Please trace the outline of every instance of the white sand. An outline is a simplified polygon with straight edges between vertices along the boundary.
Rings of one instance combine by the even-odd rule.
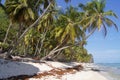
[[[72,62],[74,63],[67,63],[53,62],[49,62],[51,61],[45,62],[48,64],[42,63],[38,63],[26,62],[22,62],[8,61],[0,59],[0,79],[5,78],[12,77],[10,76],[26,75],[31,75],[41,73],[45,71],[49,71],[53,69],[54,68],[62,68],[71,67],[79,64],[81,63]],[[83,71],[77,72],[73,74],[67,74],[60,76],[62,77],[54,76],[47,76],[43,77],[40,79],[29,78],[31,79],[29,80],[108,80],[107,78],[102,75],[98,72],[93,71],[89,70],[85,71],[87,70]],[[54,66],[52,67],[49,66]]]
[[[60,78],[56,76],[47,76],[40,79],[38,78],[34,79],[36,78],[31,78],[28,80],[110,80],[108,79],[102,75],[98,72],[90,71],[80,71],[82,72],[78,72],[74,74],[68,74],[64,75]]]
[[[97,72],[91,71],[80,71],[82,72],[78,72],[74,74],[64,75],[62,78],[62,80],[66,80],[64,79],[71,80],[109,80],[104,77],[104,76]]]
[[[17,62],[13,61],[15,62],[11,61],[3,60],[0,59],[0,79],[3,78],[7,78],[12,76],[25,75],[32,75],[37,73],[51,70],[52,68],[46,65],[47,64],[43,64],[41,63],[42,64],[38,63],[26,62]]]

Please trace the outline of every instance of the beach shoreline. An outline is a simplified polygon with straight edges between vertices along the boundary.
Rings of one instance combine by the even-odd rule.
[[[99,66],[95,66],[94,64],[86,63],[80,63],[74,62],[66,63],[51,61],[45,61],[45,63],[41,63],[25,62],[12,61],[0,59],[0,79],[5,79],[9,78],[10,80],[10,77],[14,80],[13,78],[16,77],[16,79],[22,77],[23,75],[25,79],[27,77],[28,80],[110,80],[106,78],[109,78],[105,76],[109,76],[105,71],[103,75],[101,73],[104,71],[99,71]],[[44,75],[41,77],[40,77],[36,75],[40,75],[44,73],[48,73],[47,72],[53,75]],[[83,70],[81,66],[79,70],[78,68],[77,71],[74,67],[79,65],[82,65],[83,66]],[[59,72],[65,72],[63,73],[59,74],[61,73]],[[49,71],[53,71],[55,72],[52,72],[50,73],[51,72]],[[56,72],[56,70],[57,70],[59,71]],[[24,80],[23,77],[22,79]],[[107,75],[104,75],[105,74]],[[35,77],[36,76],[38,77]]]

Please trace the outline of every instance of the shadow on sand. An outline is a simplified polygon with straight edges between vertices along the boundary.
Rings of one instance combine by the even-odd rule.
[[[22,80],[26,78],[29,78],[35,75],[36,75],[37,72],[40,71],[38,68],[31,64],[22,62],[12,61],[0,59],[0,80],[15,80],[22,79]]]

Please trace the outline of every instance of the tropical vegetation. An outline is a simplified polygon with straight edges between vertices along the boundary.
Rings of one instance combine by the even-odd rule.
[[[26,0],[5,0],[5,4],[0,0],[0,49],[2,53],[7,52],[8,55],[14,55],[28,57],[34,58],[45,59],[50,58],[56,60],[73,61],[88,62],[92,59],[92,55],[88,53],[86,49],[85,50],[85,46],[87,43],[87,39],[90,35],[94,33],[94,31],[98,29],[99,31],[102,27],[104,29],[104,33],[106,36],[107,32],[107,27],[114,26],[118,31],[117,25],[111,20],[109,16],[113,16],[113,17],[117,18],[116,14],[111,10],[109,11],[105,11],[105,4],[106,4],[104,0],[92,0],[92,1],[85,4],[80,3],[77,8],[71,5],[69,6],[65,9],[60,9],[57,4],[56,1],[58,0],[30,0],[32,1]],[[64,1],[69,3],[72,0],[64,0]]]

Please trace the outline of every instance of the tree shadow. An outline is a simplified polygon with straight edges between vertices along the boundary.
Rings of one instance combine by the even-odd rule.
[[[22,62],[12,61],[0,59],[0,80],[7,80],[5,79],[10,80],[15,80],[29,78],[36,75],[40,70],[35,66],[29,63]]]

